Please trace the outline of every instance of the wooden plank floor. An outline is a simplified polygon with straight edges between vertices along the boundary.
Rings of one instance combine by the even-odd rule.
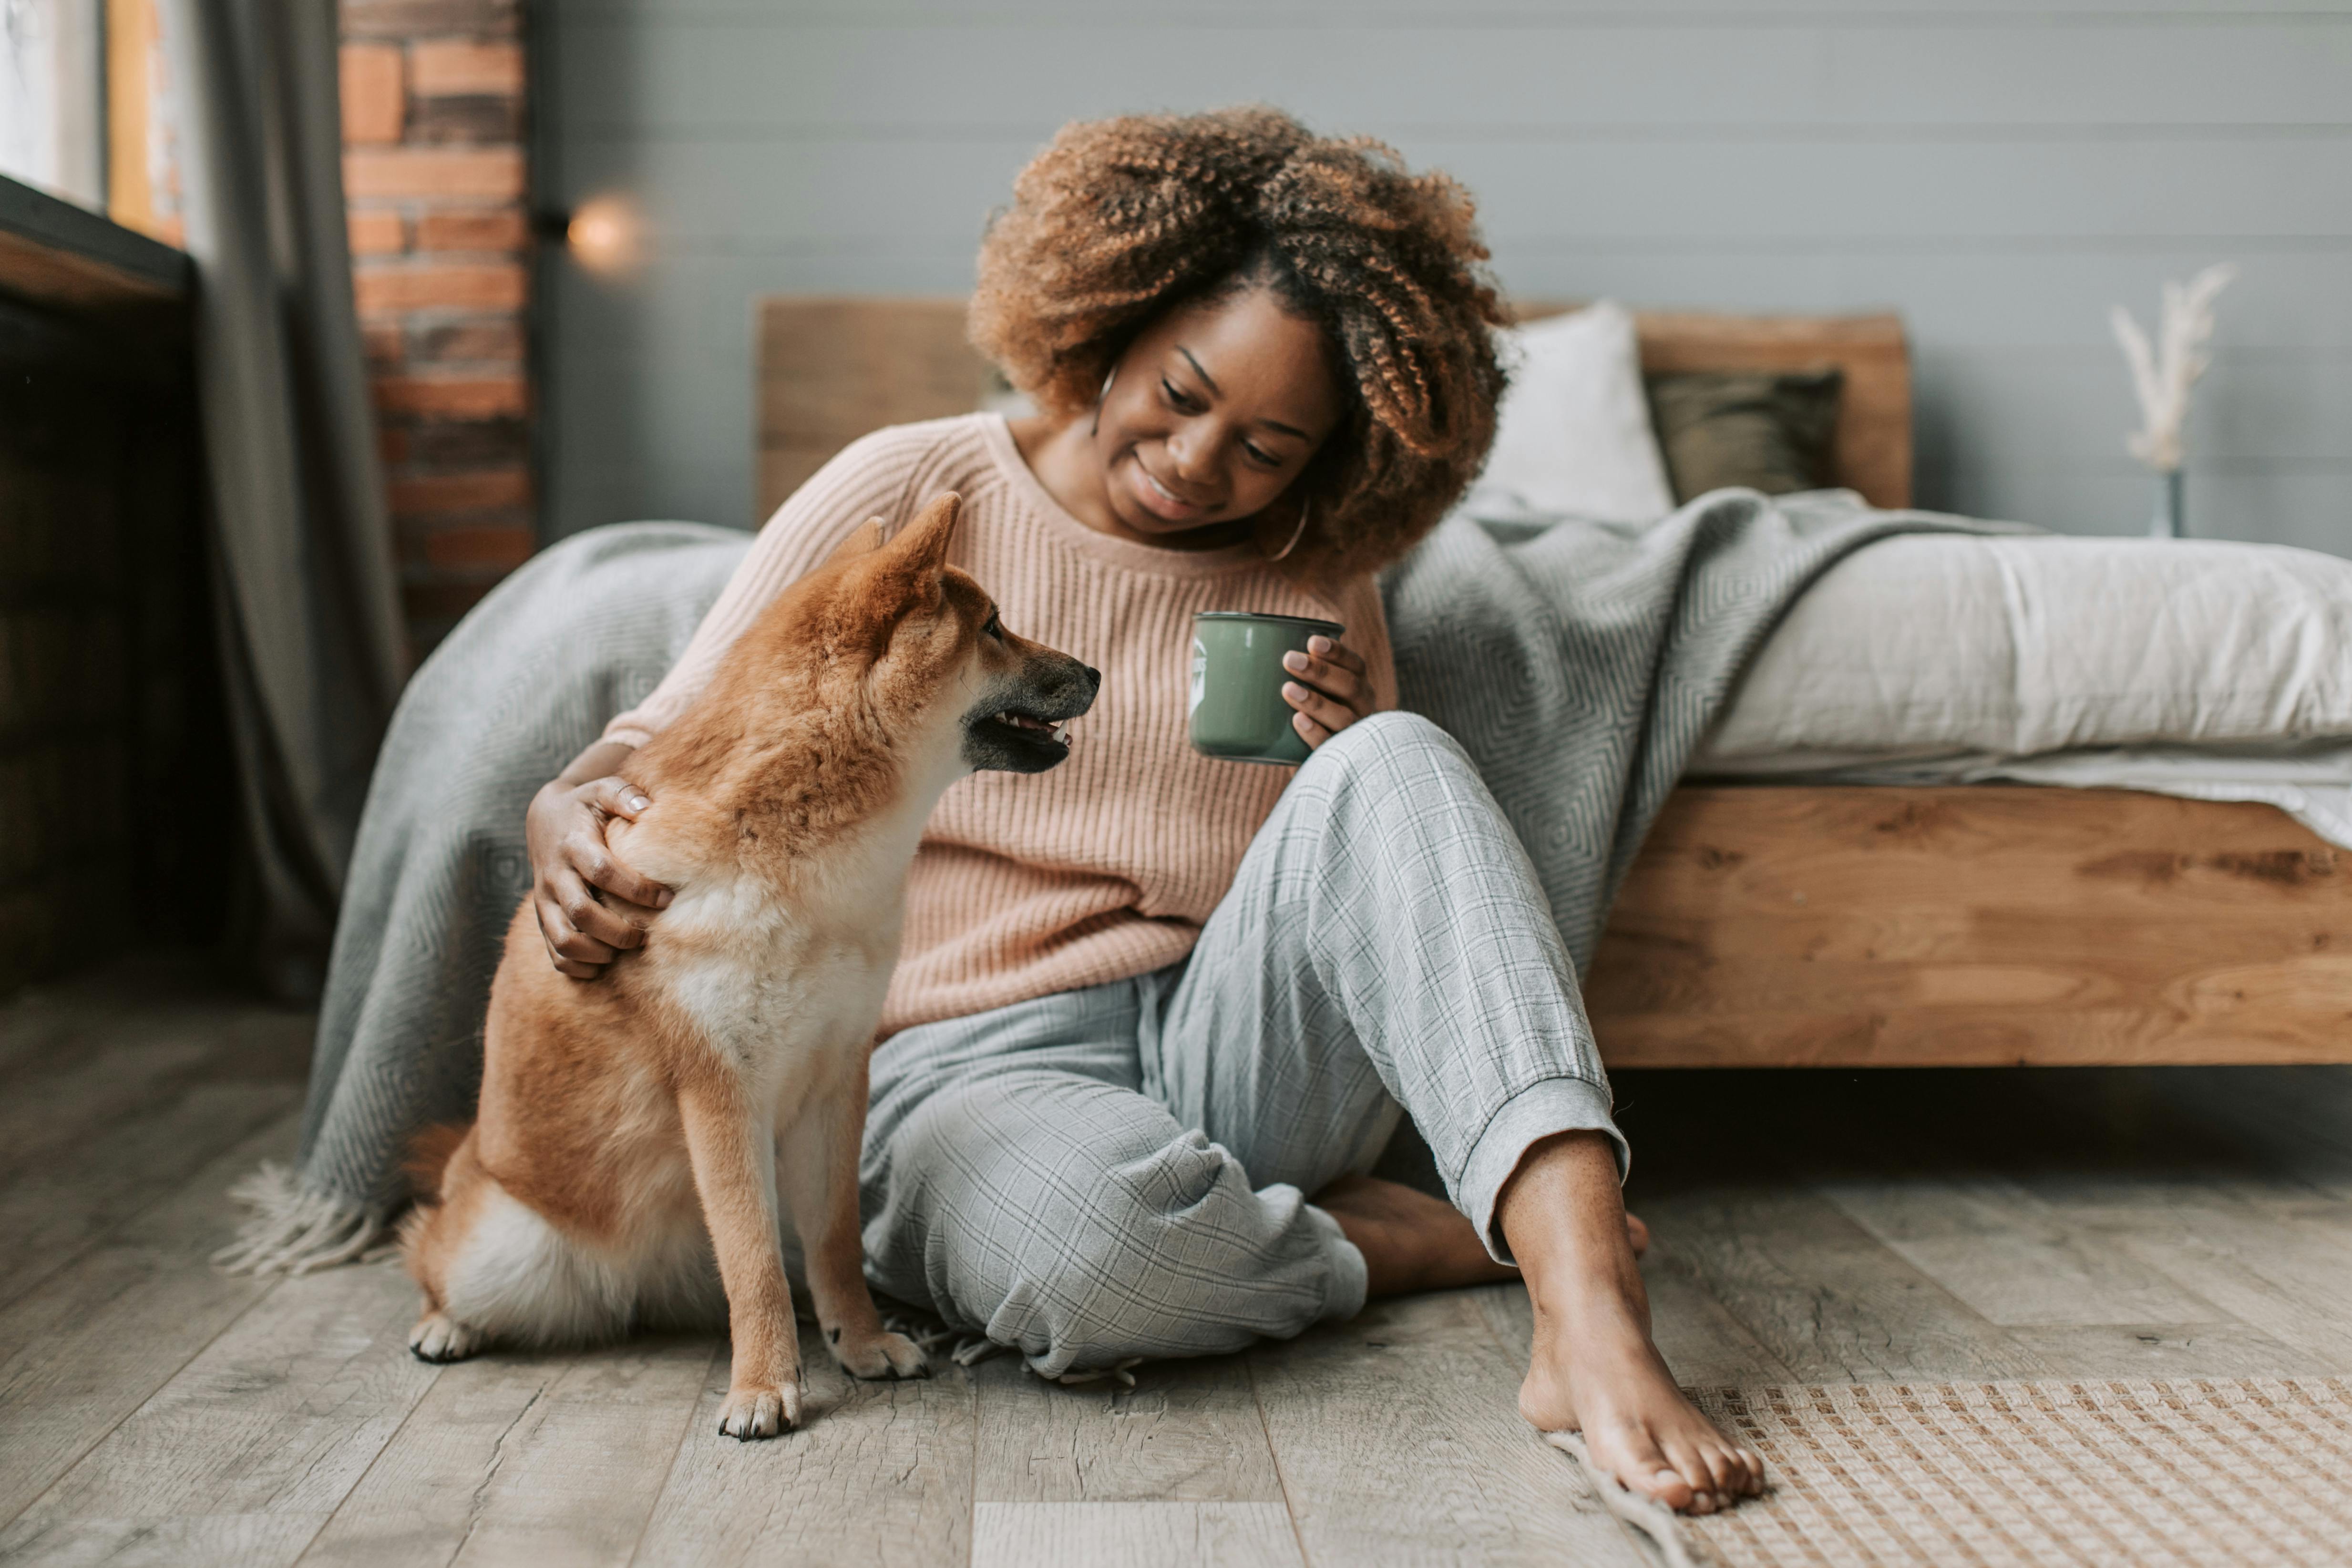
[[[563,1356],[497,1355],[436,1369],[406,1355],[413,1291],[384,1266],[268,1283],[220,1277],[205,1261],[232,1223],[224,1187],[259,1159],[291,1151],[309,1023],[208,989],[187,965],[148,959],[0,1004],[0,1563],[209,1564],[1258,1563],[1644,1563],[1650,1560],[1518,1420],[1511,1404],[1530,1321],[1524,1291],[1505,1287],[1381,1302],[1350,1323],[1232,1358],[1139,1368],[1134,1388],[1046,1386],[1005,1358],[907,1385],[854,1385],[817,1360],[814,1425],[782,1441],[740,1446],[714,1431],[727,1366],[717,1341],[671,1337]],[[1663,1350],[1686,1383],[2352,1373],[2352,1068],[1623,1073],[1620,1113],[1638,1151],[1631,1196],[1658,1237],[1647,1266]]]

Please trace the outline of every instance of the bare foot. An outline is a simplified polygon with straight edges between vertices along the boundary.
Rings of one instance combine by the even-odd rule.
[[[1709,1513],[1763,1490],[1762,1458],[1725,1436],[1683,1396],[1651,1339],[1647,1295],[1633,1256],[1647,1229],[1622,1210],[1614,1149],[1599,1133],[1562,1134],[1531,1148],[1500,1196],[1498,1209],[1506,1234],[1527,1276],[1535,1319],[1529,1369],[1519,1396],[1520,1413],[1540,1431],[1581,1430],[1591,1459],[1633,1491],[1682,1511]]]
[[[1580,1302],[1572,1316],[1553,1314],[1538,1298],[1531,1360],[1519,1396],[1520,1413],[1539,1431],[1581,1430],[1592,1460],[1635,1491],[1685,1512],[1709,1513],[1762,1490],[1764,1469],[1760,1456],[1725,1437],[1681,1392],[1648,1336],[1645,1309],[1606,1291]]]
[[[1367,1260],[1368,1295],[1379,1296],[1506,1281],[1517,1277],[1517,1269],[1496,1263],[1487,1253],[1469,1219],[1448,1203],[1412,1187],[1370,1176],[1342,1176],[1314,1197],[1314,1204],[1330,1213]],[[1637,1258],[1649,1245],[1649,1228],[1638,1218],[1624,1217],[1628,1240]]]
[[[1412,1187],[1370,1176],[1349,1176],[1317,1193],[1313,1201],[1334,1218],[1366,1259],[1369,1295],[1378,1296],[1501,1281],[1517,1278],[1517,1269],[1494,1261],[1469,1219],[1449,1203]],[[1628,1214],[1625,1222],[1628,1241],[1637,1258],[1648,1248],[1649,1231],[1642,1221]]]
[[[1380,1296],[1505,1281],[1517,1277],[1517,1270],[1491,1259],[1469,1219],[1449,1203],[1412,1187],[1370,1176],[1349,1176],[1322,1189],[1312,1200],[1333,1217],[1366,1259],[1369,1295]]]

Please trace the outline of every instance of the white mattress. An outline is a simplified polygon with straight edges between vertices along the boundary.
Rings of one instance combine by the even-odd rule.
[[[1920,536],[1888,539],[1851,555],[1799,601],[1756,659],[1690,768],[1694,775],[1732,779],[1858,782],[2016,781],[2143,789],[2199,799],[2268,801],[2334,842],[2352,848],[2352,561],[2282,546],[2047,536],[1983,538]]]

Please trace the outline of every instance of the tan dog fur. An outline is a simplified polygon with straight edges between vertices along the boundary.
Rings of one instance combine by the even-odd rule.
[[[1057,725],[1090,706],[1100,677],[1073,658],[1004,632],[983,590],[945,560],[960,503],[943,495],[886,546],[877,519],[770,607],[730,651],[704,696],[632,758],[629,776],[652,800],[637,822],[611,821],[607,841],[634,868],[674,889],[673,902],[599,981],[577,983],[551,968],[528,902],[516,913],[491,993],[478,1122],[419,1142],[421,1206],[403,1228],[404,1255],[426,1300],[411,1346],[425,1360],[457,1360],[495,1342],[554,1345],[726,1315],[733,1341],[733,1371],[720,1429],[740,1437],[767,1437],[801,1419],[797,1334],[782,1248],[780,1188],[800,1237],[815,1315],[837,1360],[859,1377],[902,1376],[924,1371],[922,1352],[882,1325],[863,1277],[856,1183],[871,1039],[898,947],[906,874],[926,818],[946,787],[978,766],[1036,772],[1066,756]]]

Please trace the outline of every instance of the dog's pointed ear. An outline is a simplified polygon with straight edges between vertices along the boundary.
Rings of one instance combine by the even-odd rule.
[[[828,567],[840,564],[871,553],[881,548],[883,540],[883,523],[879,517],[873,517],[861,524],[829,554],[823,564]]]
[[[944,566],[961,515],[961,497],[954,492],[945,492],[930,500],[891,542],[890,548],[906,566],[919,572],[935,572]]]

